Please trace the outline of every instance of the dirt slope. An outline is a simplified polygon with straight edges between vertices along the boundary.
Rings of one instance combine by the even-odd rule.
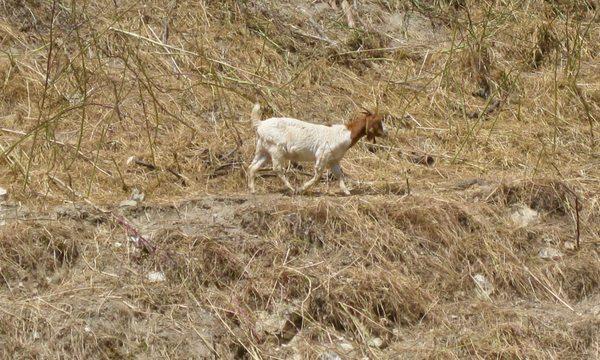
[[[208,196],[162,205],[143,202],[135,207],[108,209],[131,225],[118,227],[111,217],[85,204],[65,205],[45,213],[5,211],[2,244],[6,292],[2,296],[4,354],[45,355],[73,354],[79,357],[258,357],[301,358],[325,356],[391,358],[457,357],[473,356],[594,358],[598,353],[599,308],[597,243],[583,243],[578,251],[569,247],[573,232],[572,219],[557,206],[563,204],[557,184],[527,184],[499,185],[490,183],[459,190],[449,187],[445,196],[432,196],[416,188],[411,195],[311,196],[261,195]],[[518,201],[539,209],[539,219],[523,228],[515,224],[510,206],[521,189],[537,186],[536,196]],[[558,249],[561,258],[543,260],[537,255],[542,248]],[[482,275],[492,288],[488,291],[474,280]]]

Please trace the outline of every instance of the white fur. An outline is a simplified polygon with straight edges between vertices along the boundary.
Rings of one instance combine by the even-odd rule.
[[[339,162],[350,147],[352,142],[350,130],[344,125],[335,125],[329,126],[311,123],[291,118],[270,118],[260,122],[260,105],[256,104],[253,108],[251,118],[257,134],[257,142],[254,159],[249,167],[248,182],[251,193],[255,191],[254,177],[259,168],[271,159],[274,171],[289,189],[296,192],[285,176],[283,166],[287,161],[304,162],[315,162],[315,172],[313,178],[308,181],[298,191],[302,193],[318,181],[325,169],[330,168],[333,174],[338,177],[341,190],[346,194],[350,194],[344,182],[344,177]]]

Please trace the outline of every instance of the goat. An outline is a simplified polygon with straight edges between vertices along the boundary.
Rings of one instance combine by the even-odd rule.
[[[339,187],[345,195],[351,194],[344,183],[344,176],[339,163],[349,148],[364,136],[374,141],[376,137],[386,137],[386,132],[381,115],[365,110],[358,116],[346,124],[326,125],[311,123],[292,118],[281,117],[277,118],[271,118],[261,121],[260,116],[260,106],[257,102],[253,108],[251,114],[252,125],[256,130],[257,140],[254,158],[248,170],[248,185],[251,192],[255,194],[255,177],[257,170],[271,158],[273,169],[276,174],[293,193],[301,193],[305,191],[317,182],[326,168],[330,168],[334,176],[339,179]],[[287,161],[296,162],[315,162],[314,176],[309,180],[297,191],[291,185],[284,173],[284,165]]]

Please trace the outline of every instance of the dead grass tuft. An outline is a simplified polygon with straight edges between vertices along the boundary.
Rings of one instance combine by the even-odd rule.
[[[82,237],[89,235],[90,230],[73,223],[74,229],[64,224],[50,224],[34,223],[26,227],[15,225],[10,225],[8,231],[3,231],[0,240],[3,267],[4,285],[15,282],[31,284],[44,287],[49,282],[60,281],[61,271],[73,267],[79,256],[81,241],[76,238],[76,228]],[[53,278],[56,273],[59,278]]]
[[[548,179],[547,180],[529,181],[522,181],[510,184],[502,184],[495,192],[493,196],[494,200],[506,205],[525,204],[535,210],[546,212],[552,214],[565,215],[575,208],[575,196],[577,196],[564,182]]]

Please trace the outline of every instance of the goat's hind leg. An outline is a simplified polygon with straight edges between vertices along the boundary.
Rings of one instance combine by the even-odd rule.
[[[255,181],[256,173],[268,160],[269,156],[263,153],[257,152],[248,170],[248,185],[251,193],[255,193]]]

